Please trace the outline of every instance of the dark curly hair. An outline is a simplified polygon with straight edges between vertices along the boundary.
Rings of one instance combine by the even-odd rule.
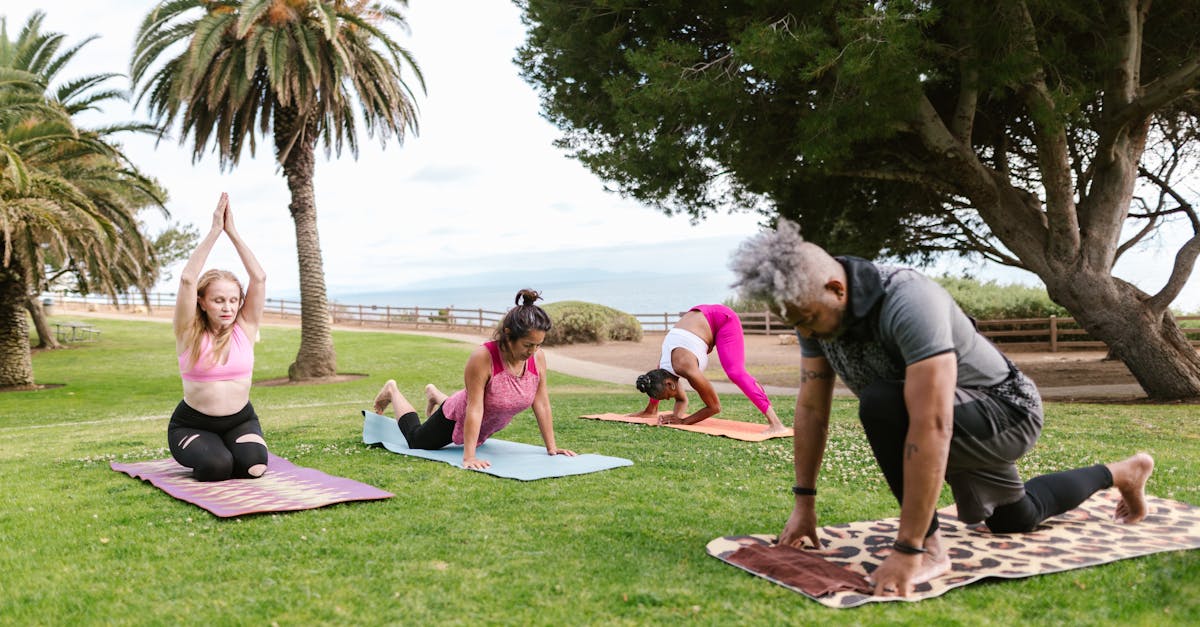
[[[677,376],[664,369],[660,368],[648,372],[637,377],[635,385],[639,391],[644,393],[654,399],[661,399],[664,390],[666,380],[679,380]]]
[[[549,332],[552,326],[549,316],[542,308],[533,303],[542,298],[538,291],[527,288],[519,291],[514,300],[515,306],[508,311],[493,335],[493,339],[506,344],[519,340],[535,330]]]

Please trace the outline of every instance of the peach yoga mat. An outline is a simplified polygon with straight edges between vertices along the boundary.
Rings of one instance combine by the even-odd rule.
[[[673,424],[669,425],[658,425],[657,420],[653,418],[632,417],[615,413],[582,415],[581,418],[634,423],[655,426],[666,426],[677,429],[717,436],[721,436],[746,441],[761,441],[773,438],[784,437],[792,437],[793,431],[789,428],[780,433],[768,435],[761,433],[767,426],[764,422],[752,423],[714,418],[710,418],[692,425]],[[670,415],[665,412],[659,415]]]
[[[939,510],[941,539],[951,558],[951,570],[929,582],[918,585],[909,597],[876,597],[853,584],[873,571],[890,552],[898,526],[898,518],[832,525],[820,528],[821,550],[805,549],[806,559],[816,556],[826,561],[825,567],[843,569],[837,576],[813,575],[810,567],[789,556],[789,547],[775,547],[773,534],[718,537],[707,544],[706,551],[718,559],[833,608],[848,608],[871,602],[914,601],[940,596],[948,591],[986,578],[1019,578],[1058,572],[1161,552],[1200,548],[1200,508],[1185,503],[1147,496],[1148,516],[1138,524],[1128,525],[1111,521],[1119,496],[1114,488],[1097,493],[1076,509],[1046,521],[1035,531],[1022,534],[992,534],[980,525],[968,525],[958,520],[953,506]]]

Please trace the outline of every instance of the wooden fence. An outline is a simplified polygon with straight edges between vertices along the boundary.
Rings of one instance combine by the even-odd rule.
[[[389,328],[438,329],[487,332],[496,327],[506,312],[474,308],[374,305],[331,303],[329,307],[331,320],[338,325]],[[1051,317],[1044,318],[985,320],[977,322],[981,332],[994,342],[1011,351],[1105,350],[1106,344],[1092,338],[1071,317]],[[139,312],[146,306],[140,294],[122,295],[115,306],[108,297],[56,294],[44,300],[51,307],[101,309]],[[784,335],[793,333],[784,320],[768,311],[739,313],[746,335]],[[666,333],[684,312],[633,313],[645,333]],[[265,314],[272,318],[297,321],[300,317],[300,302],[278,299],[267,299]],[[1200,316],[1176,316],[1193,346],[1200,346]],[[151,308],[157,309],[174,307],[175,294],[151,293],[148,298]]]

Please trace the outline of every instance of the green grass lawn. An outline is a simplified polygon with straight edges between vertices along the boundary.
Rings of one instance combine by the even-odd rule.
[[[969,585],[932,600],[832,610],[708,557],[703,546],[717,535],[778,532],[790,510],[791,441],[748,443],[672,430],[576,419],[579,414],[636,409],[642,401],[628,388],[552,374],[550,380],[558,443],[565,448],[630,458],[636,465],[600,473],[530,482],[501,479],[361,445],[361,414],[385,379],[393,377],[414,401],[427,381],[448,391],[459,387],[469,345],[431,338],[375,332],[335,332],[340,372],[367,374],[365,379],[321,386],[256,387],[251,394],[272,451],[301,465],[372,484],[396,494],[392,499],[224,521],[108,468],[108,462],[166,458],[165,425],[182,392],[168,323],[96,320],[101,340],[33,356],[37,382],[66,384],[49,390],[0,394],[0,624],[659,624],[683,619],[704,624],[1112,624],[1194,623],[1200,619],[1200,552],[1167,553],[1036,578]],[[1044,437],[1022,467],[1027,475],[1116,459],[1140,449],[1158,460],[1150,492],[1200,505],[1200,449],[1195,406],[1049,404]],[[850,401],[837,401],[818,507],[823,524],[895,516],[898,511],[870,457]],[[255,380],[282,378],[299,344],[298,329],[267,327],[257,350]],[[505,439],[538,444],[536,424],[527,411],[499,436]],[[748,400],[723,398],[727,416],[756,419]],[[790,425],[791,403],[780,398],[777,410]]]

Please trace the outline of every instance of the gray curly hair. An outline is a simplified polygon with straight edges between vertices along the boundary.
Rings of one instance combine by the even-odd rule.
[[[834,275],[838,262],[822,248],[805,240],[800,234],[800,227],[795,222],[780,220],[776,229],[763,231],[742,242],[731,258],[729,267],[737,277],[733,284],[742,298],[765,301],[775,307],[776,311],[782,313],[787,302],[802,306],[818,301],[827,278]]]

